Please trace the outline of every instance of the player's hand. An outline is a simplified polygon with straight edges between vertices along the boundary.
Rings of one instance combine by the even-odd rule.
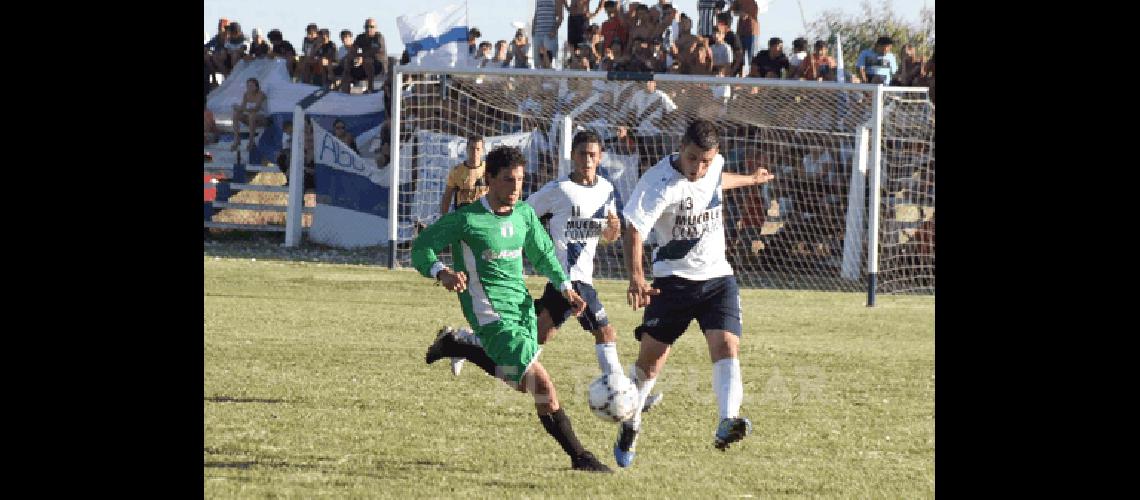
[[[616,242],[621,235],[621,229],[620,222],[615,218],[613,219],[607,219],[607,226],[602,230],[601,239],[606,243]]]
[[[627,290],[627,302],[636,310],[649,305],[652,296],[660,295],[660,290],[653,288],[641,278],[634,278],[629,281],[629,286]]]
[[[775,178],[776,177],[767,170],[768,169],[762,168],[758,168],[754,174],[753,173],[753,178],[757,184],[763,184]]]
[[[563,295],[570,304],[571,306],[571,311],[575,317],[580,316],[584,311],[587,305],[585,301],[572,289],[566,291]]]
[[[442,286],[448,290],[454,292],[463,292],[467,287],[467,276],[465,272],[455,272],[449,269],[443,269],[438,274]]]

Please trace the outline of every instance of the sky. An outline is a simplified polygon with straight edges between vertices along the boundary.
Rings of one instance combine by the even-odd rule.
[[[449,4],[463,4],[463,0],[378,0],[370,2],[352,1],[315,2],[311,0],[204,0],[204,40],[215,34],[218,19],[224,17],[241,24],[243,32],[248,36],[252,34],[252,28],[261,28],[263,34],[274,28],[281,30],[285,39],[299,49],[306,25],[312,22],[331,31],[334,41],[339,45],[339,30],[350,29],[354,36],[360,32],[367,17],[377,18],[380,32],[384,35],[390,55],[398,57],[404,49],[396,24],[396,17],[407,14],[416,14],[437,9]],[[861,13],[860,0],[770,0],[768,12],[758,15],[762,40],[776,35],[788,42],[805,32],[800,7],[808,24],[825,10],[840,9],[849,14]],[[534,0],[468,0],[466,3],[471,25],[479,28],[483,35],[482,41],[510,40],[515,32],[512,21],[525,22],[532,15]],[[935,7],[935,0],[892,0],[893,11],[901,18],[917,24],[922,6]],[[673,0],[675,7],[697,19],[697,0]],[[558,36],[560,42],[565,42],[567,34],[565,20]],[[590,21],[600,24],[606,17],[604,11]],[[598,0],[590,0],[591,8],[596,7]],[[656,0],[648,0],[643,3],[656,3]],[[873,0],[875,6],[882,0]]]

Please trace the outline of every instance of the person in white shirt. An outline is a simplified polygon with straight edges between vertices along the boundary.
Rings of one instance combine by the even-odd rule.
[[[623,210],[626,221],[623,249],[629,280],[627,300],[634,309],[646,307],[641,325],[635,329],[635,336],[641,341],[634,379],[640,397],[646,399],[664,365],[672,345],[695,319],[704,333],[713,365],[713,387],[718,401],[720,421],[715,433],[714,447],[723,451],[731,444],[744,438],[751,431],[751,421],[740,416],[743,388],[738,357],[742,320],[737,283],[725,254],[725,233],[722,216],[722,190],[766,183],[775,177],[760,167],[752,176],[723,172],[724,158],[718,153],[720,137],[716,124],[707,120],[697,119],[690,122],[682,138],[680,152],[669,155],[641,176]],[[632,418],[619,424],[620,430],[614,449],[617,465],[629,468],[635,456],[635,443],[641,427],[641,411],[637,411]],[[653,285],[648,284],[644,277],[642,246],[646,234],[656,246],[652,254]]]

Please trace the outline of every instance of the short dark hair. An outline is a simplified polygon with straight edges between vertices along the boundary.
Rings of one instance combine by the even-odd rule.
[[[807,42],[806,38],[800,37],[793,40],[793,50],[806,50],[807,46]]]
[[[617,4],[618,3],[614,0],[606,0],[603,5],[604,5],[604,9],[608,10],[614,8],[616,8]]]
[[[318,25],[315,23],[309,23],[306,27],[305,32],[311,31],[318,31]]]
[[[583,130],[575,134],[572,140],[572,146],[571,150],[577,149],[577,145],[585,143],[593,143],[601,145],[603,144],[601,137],[596,132],[588,130]]]
[[[487,154],[486,159],[486,175],[490,178],[496,177],[499,172],[504,168],[508,169],[521,165],[526,166],[526,159],[519,148],[511,146],[499,146]]]
[[[732,17],[730,12],[722,12],[716,15],[716,21],[718,23],[724,24],[727,26],[731,26],[731,21]]]
[[[474,27],[468,31],[468,38],[479,38],[481,37],[481,33],[479,29]]]
[[[318,30],[318,35],[323,35],[331,38],[330,30],[326,28],[323,28]]]
[[[479,134],[472,134],[467,137],[468,144],[471,144],[475,142],[484,142],[484,138],[483,135]]]
[[[694,119],[688,126],[682,139],[682,145],[689,144],[695,145],[706,151],[716,148],[719,144],[719,132],[717,126],[711,121],[704,119]]]
[[[776,45],[781,44],[783,43],[782,39],[778,37],[773,37],[769,39],[768,44],[769,47],[772,47]]]
[[[275,42],[281,42],[283,38],[281,31],[277,29],[273,29],[268,33],[267,37],[270,41]]]
[[[347,36],[351,37],[352,36],[352,32],[350,30],[346,29],[342,29],[340,32],[340,36],[342,39]]]
[[[876,44],[877,45],[893,45],[893,40],[888,36],[882,36],[877,39]]]
[[[483,41],[479,43],[479,48],[481,51],[484,47],[488,48],[492,48],[492,43],[488,41]]]
[[[820,39],[817,39],[814,44],[814,48],[817,50],[823,48],[827,46],[827,44],[824,40]]]

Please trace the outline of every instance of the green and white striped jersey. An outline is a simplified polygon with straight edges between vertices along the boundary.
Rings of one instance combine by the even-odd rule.
[[[412,262],[417,271],[430,279],[442,267],[436,253],[452,245],[454,255],[454,270],[467,272],[467,289],[459,295],[466,320],[473,326],[480,327],[502,320],[523,321],[526,313],[535,314],[527,302],[532,300],[524,280],[523,255],[527,258],[538,272],[547,277],[560,290],[569,285],[568,278],[555,254],[553,243],[529,204],[520,200],[509,215],[498,215],[492,212],[486,197],[445,215],[422,231],[415,240],[412,251]]]

